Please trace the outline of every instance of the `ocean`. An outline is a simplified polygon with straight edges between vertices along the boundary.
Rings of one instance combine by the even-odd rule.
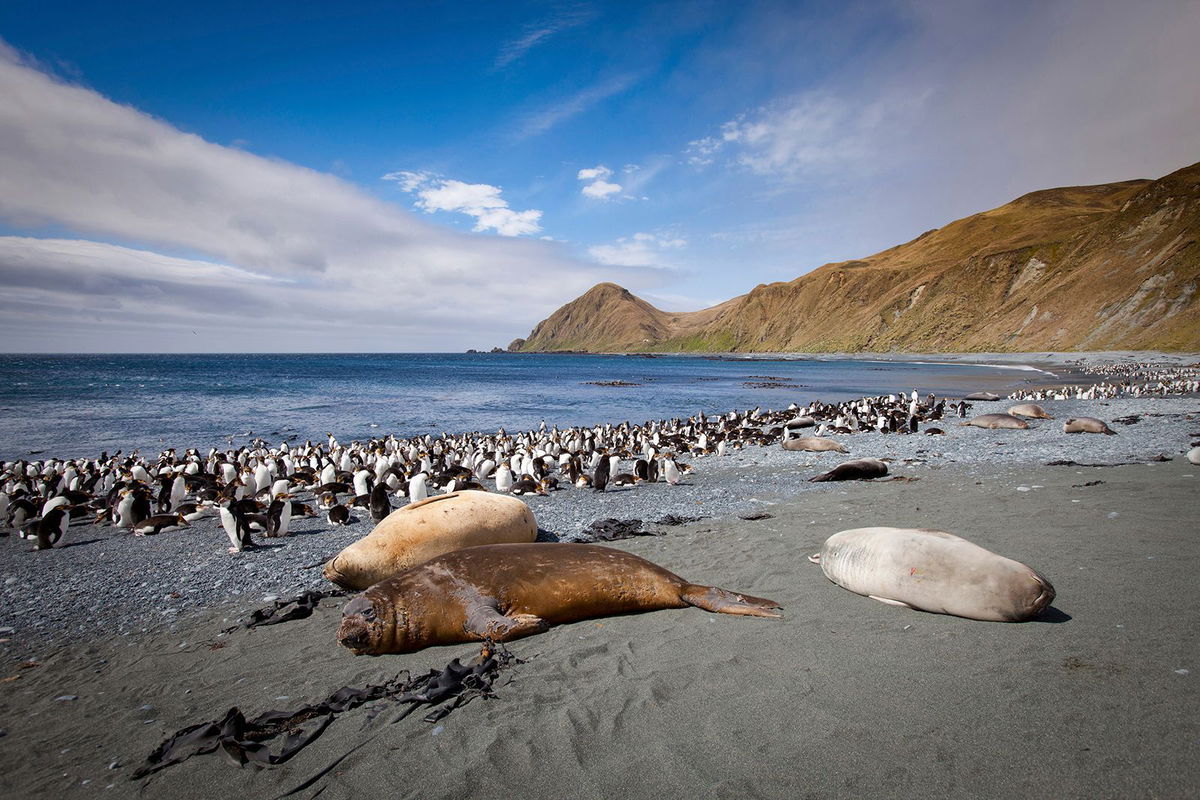
[[[270,442],[321,440],[330,432],[342,441],[391,434],[400,436],[535,428],[541,421],[562,426],[657,419],[763,406],[767,408],[905,391],[947,395],[986,389],[1001,392],[1049,377],[1036,371],[966,364],[811,358],[780,359],[689,356],[413,354],[0,355],[0,459],[36,456],[84,457],[120,450],[229,446],[260,436]],[[595,385],[616,380],[635,385]]]

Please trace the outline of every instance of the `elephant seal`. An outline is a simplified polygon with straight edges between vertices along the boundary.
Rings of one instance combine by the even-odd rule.
[[[1028,566],[992,552],[952,534],[936,530],[872,527],[841,531],[826,539],[819,554],[810,557],[831,581],[848,590],[890,604],[985,621],[1017,622],[1032,619],[1053,601],[1056,592],[1050,582]]]
[[[970,401],[996,401],[1001,400],[999,396],[993,393],[984,391],[985,392],[976,392],[965,395],[960,399]]]
[[[1005,413],[990,413],[981,415],[961,424],[961,426],[971,426],[989,429],[1028,429],[1029,425],[1026,421]]]
[[[1089,417],[1077,417],[1066,420],[1063,428],[1065,433],[1101,433],[1109,435],[1117,435],[1117,433],[1108,427],[1106,423],[1098,419]]]
[[[773,601],[691,583],[661,567],[625,551],[589,544],[531,543],[471,547],[442,555],[371,587],[346,605],[336,640],[357,655],[413,652],[427,647],[475,640],[507,641],[543,632],[553,625],[605,616],[694,606],[718,613],[778,618],[780,605]]]
[[[1037,419],[1053,419],[1040,405],[1029,403],[1014,406],[1008,409],[1007,413],[1014,416],[1034,418]]]
[[[830,439],[814,436],[789,439],[783,440],[781,445],[784,450],[791,451],[824,452],[830,451],[844,453],[848,452],[846,448],[838,442]]]
[[[862,458],[846,462],[825,473],[809,479],[812,482],[819,482],[853,480],[867,480],[888,475],[888,468],[886,463],[878,459],[872,458]]]
[[[341,587],[360,590],[436,556],[465,547],[504,543],[533,542],[537,535],[537,526],[530,508],[519,499],[475,490],[467,490],[431,497],[392,512],[365,537],[345,548],[325,565],[323,573],[326,578]]]

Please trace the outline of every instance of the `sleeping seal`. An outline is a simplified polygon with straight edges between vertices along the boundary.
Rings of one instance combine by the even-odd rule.
[[[819,554],[810,557],[831,581],[848,590],[890,604],[979,620],[1016,622],[1032,619],[1054,600],[1055,589],[1044,577],[1026,565],[994,553],[957,536],[937,530],[874,527],[844,530],[826,539]]]
[[[657,565],[625,551],[588,544],[528,543],[472,546],[439,556],[371,587],[346,605],[337,635],[338,642],[356,654],[408,653],[430,646],[477,640],[507,641],[543,632],[552,625],[605,616],[693,606],[717,613],[779,618],[777,602],[708,586],[693,584]]]
[[[1023,420],[1006,413],[989,413],[974,418],[967,422],[961,424],[961,426],[971,426],[989,429],[1029,429],[1029,424]]]
[[[965,395],[962,399],[968,401],[997,401],[1001,399],[997,394],[985,391],[976,392]]]
[[[814,436],[789,439],[783,440],[781,445],[784,450],[791,451],[823,452],[830,451],[846,453],[847,449],[837,441],[822,437]]]
[[[436,556],[465,547],[504,543],[533,542],[537,535],[537,526],[532,512],[526,504],[518,499],[475,490],[466,490],[428,498],[392,512],[365,537],[349,545],[325,565],[323,573],[326,578],[341,587],[361,590]]]
[[[886,463],[878,459],[872,458],[861,458],[846,462],[827,472],[809,479],[810,482],[820,482],[850,480],[867,480],[888,475],[888,468]]]
[[[1101,433],[1109,435],[1117,435],[1117,433],[1108,427],[1106,423],[1098,419],[1089,417],[1078,417],[1069,419],[1064,422],[1064,433]]]
[[[1053,419],[1040,405],[1032,403],[1024,403],[1009,408],[1007,412],[1010,415],[1040,419]]]

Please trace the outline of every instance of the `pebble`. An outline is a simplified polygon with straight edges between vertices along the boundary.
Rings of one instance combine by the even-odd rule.
[[[78,695],[62,695],[55,698],[56,701],[61,702],[66,702],[78,700]]]

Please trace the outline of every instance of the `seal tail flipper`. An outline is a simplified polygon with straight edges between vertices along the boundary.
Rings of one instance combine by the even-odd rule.
[[[685,587],[681,595],[682,600],[690,605],[715,613],[774,618],[781,618],[780,604],[775,601],[733,592],[721,588],[691,584]]]
[[[873,595],[868,595],[868,597],[885,604],[911,609],[914,608],[910,605],[901,601],[896,600]]]

